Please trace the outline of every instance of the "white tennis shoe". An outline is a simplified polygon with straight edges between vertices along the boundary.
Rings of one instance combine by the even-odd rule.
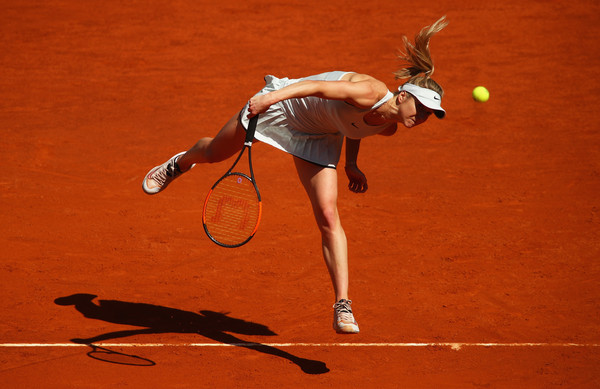
[[[334,311],[334,316],[333,327],[336,332],[342,334],[354,334],[359,333],[359,328],[357,323],[353,315],[351,307],[352,302],[351,300],[341,299],[333,305]]]
[[[148,172],[143,181],[143,189],[145,193],[152,195],[158,193],[166,188],[169,184],[169,183],[182,174],[182,173],[177,163],[178,159],[186,152],[182,152],[177,154],[161,165],[155,167]]]

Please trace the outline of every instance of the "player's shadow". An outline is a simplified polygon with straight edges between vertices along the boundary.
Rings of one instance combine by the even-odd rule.
[[[126,302],[114,300],[98,300],[98,304],[92,301],[96,295],[82,293],[58,298],[54,301],[57,305],[66,306],[72,305],[87,318],[97,319],[112,323],[143,327],[138,329],[126,330],[111,332],[84,339],[80,338],[71,339],[71,342],[91,345],[96,342],[143,334],[182,333],[198,334],[220,343],[242,347],[286,359],[297,365],[307,374],[326,374],[329,370],[324,362],[302,358],[272,346],[246,341],[229,334],[273,336],[277,334],[264,325],[230,317],[226,314],[204,310],[198,313],[149,304]]]

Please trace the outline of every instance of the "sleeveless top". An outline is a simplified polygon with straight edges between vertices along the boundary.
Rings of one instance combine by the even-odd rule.
[[[359,139],[379,133],[388,127],[389,123],[377,126],[368,125],[364,121],[364,115],[368,112],[377,108],[392,98],[393,94],[389,90],[385,97],[370,108],[362,109],[340,100],[330,100],[312,96],[303,98],[295,98],[284,100],[273,105],[264,113],[260,115],[256,130],[255,138],[298,157],[322,166],[335,167],[340,157],[344,136],[354,139]],[[266,85],[258,94],[264,94],[304,80],[339,81],[347,72],[335,71],[298,79],[279,78],[269,75],[265,77]],[[240,121],[246,129],[248,125],[248,105],[240,112]]]

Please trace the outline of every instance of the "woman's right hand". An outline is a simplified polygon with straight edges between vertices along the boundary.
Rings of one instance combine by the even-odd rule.
[[[259,114],[266,112],[271,105],[269,95],[268,93],[261,95],[257,95],[253,97],[249,100],[248,107],[249,114],[248,115],[248,119]]]

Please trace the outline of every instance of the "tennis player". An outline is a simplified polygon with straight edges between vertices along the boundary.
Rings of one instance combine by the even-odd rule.
[[[242,148],[250,117],[260,114],[254,139],[268,144],[293,155],[297,172],[311,202],[315,218],[322,237],[322,251],[333,285],[335,296],[333,328],[339,333],[359,333],[359,328],[352,311],[348,293],[349,286],[347,240],[341,224],[337,206],[338,189],[336,167],[339,161],[344,138],[346,142],[345,170],[351,191],[361,193],[367,190],[367,179],[356,164],[361,138],[373,135],[393,135],[399,123],[408,129],[421,124],[432,114],[441,119],[446,115],[441,105],[443,89],[431,78],[434,68],[429,48],[430,38],[446,26],[447,22],[443,16],[435,23],[422,29],[416,36],[414,44],[403,35],[404,51],[398,56],[407,65],[395,73],[396,79],[407,80],[392,93],[384,83],[368,75],[351,72],[335,71],[298,79],[278,78],[269,75],[265,77],[266,86],[247,103],[242,110],[231,118],[215,137],[203,137],[189,150],[174,156],[166,162],[150,170],[143,180],[143,190],[149,194],[155,194],[165,189],[171,181],[197,164],[220,162],[239,152]]]

